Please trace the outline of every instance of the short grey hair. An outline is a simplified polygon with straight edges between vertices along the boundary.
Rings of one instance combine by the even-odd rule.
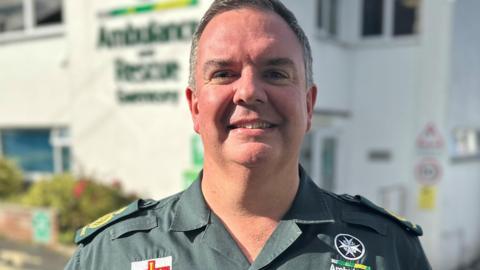
[[[200,21],[198,26],[193,36],[192,41],[190,55],[189,86],[193,89],[195,89],[195,75],[197,60],[197,56],[199,41],[204,30],[209,22],[216,16],[224,12],[245,8],[251,8],[273,12],[283,18],[296,36],[303,48],[303,54],[305,70],[305,78],[308,89],[313,85],[312,57],[311,48],[308,39],[293,13],[288,9],[278,0],[215,0],[206,12]]]

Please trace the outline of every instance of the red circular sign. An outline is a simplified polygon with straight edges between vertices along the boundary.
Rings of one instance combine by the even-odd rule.
[[[418,181],[422,184],[428,185],[432,185],[437,184],[440,180],[442,176],[442,169],[440,164],[436,159],[430,158],[425,158],[418,163],[415,169],[415,174],[417,181]]]

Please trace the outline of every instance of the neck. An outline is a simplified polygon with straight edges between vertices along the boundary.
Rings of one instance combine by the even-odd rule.
[[[248,168],[244,166],[212,166],[206,162],[204,169],[202,181],[202,189],[206,202],[210,207],[222,220],[230,216],[243,217],[263,217],[278,221],[282,218],[292,203],[298,189],[299,182],[298,167],[297,163],[287,166],[283,166],[279,169],[269,170],[264,167],[254,168]]]
[[[291,206],[299,186],[298,164],[287,166],[274,170],[269,170],[264,167],[256,168],[248,168],[244,166],[213,166],[206,161],[204,168],[202,180],[202,191],[206,201],[212,210],[221,220],[249,262],[253,262],[260,252],[282,218]]]

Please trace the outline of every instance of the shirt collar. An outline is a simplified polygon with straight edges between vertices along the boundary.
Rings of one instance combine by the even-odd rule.
[[[325,197],[327,196],[326,192],[317,187],[302,167],[299,164],[299,176],[300,178],[298,191],[290,209],[284,217],[283,220],[292,220],[297,223],[310,224],[334,222],[334,217],[326,201]]]
[[[316,186],[301,166],[299,166],[299,178],[300,176],[299,187],[296,196],[289,210],[282,220],[292,220],[297,223],[310,224],[325,223],[334,222],[334,218],[330,209],[327,204],[325,199],[326,193]],[[202,171],[195,182],[186,190],[180,196],[170,229],[174,231],[189,231],[201,228],[205,226],[209,223],[211,211],[206,203],[201,190]]]
[[[196,180],[192,183],[190,187],[183,192],[180,197],[177,206],[177,208],[174,214],[173,220],[170,227],[170,230],[177,231],[189,231],[193,230],[198,229],[207,225],[209,221],[210,217],[210,209],[207,205],[204,199],[201,189],[201,181],[203,173],[204,172],[200,172]]]

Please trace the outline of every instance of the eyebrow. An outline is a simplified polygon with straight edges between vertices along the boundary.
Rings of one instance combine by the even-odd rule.
[[[219,68],[231,66],[233,62],[228,60],[218,59],[213,59],[208,61],[203,64],[203,70],[208,70],[214,68]]]
[[[275,58],[271,59],[268,59],[263,63],[269,66],[288,66],[294,69],[296,69],[295,67],[295,63],[289,58]]]
[[[264,65],[271,66],[287,66],[296,69],[295,63],[289,58],[283,58],[279,57],[281,58],[275,58],[267,59],[260,62]],[[204,71],[214,68],[223,68],[228,67],[233,65],[233,61],[229,60],[219,59],[212,59],[204,63],[203,68]]]

